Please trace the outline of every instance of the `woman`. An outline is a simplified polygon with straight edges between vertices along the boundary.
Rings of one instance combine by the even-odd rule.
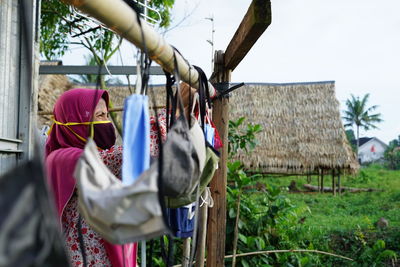
[[[94,140],[99,148],[99,152],[104,162],[116,176],[120,177],[122,158],[122,151],[121,147],[114,146],[116,137],[114,128],[108,117],[108,107],[109,97],[107,92],[103,90],[81,89],[72,89],[61,95],[54,106],[54,122],[46,144],[46,164],[49,182],[54,194],[59,219],[65,234],[66,246],[72,266],[83,266],[83,259],[78,236],[78,220],[80,216],[78,211],[77,198],[73,174],[75,166],[83,150],[90,131],[89,122],[94,121]],[[81,217],[81,231],[83,239],[86,262],[88,266],[112,266],[117,267],[122,266],[131,267],[136,266],[136,244],[116,245],[111,244],[104,240],[86,224],[85,220]]]

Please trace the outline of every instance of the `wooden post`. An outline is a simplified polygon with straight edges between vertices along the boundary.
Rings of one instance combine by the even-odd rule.
[[[320,192],[323,193],[324,191],[324,169],[321,169],[321,187]]]
[[[341,175],[341,171],[339,168],[338,173],[338,194],[341,195],[341,178],[340,173]]]
[[[214,100],[213,119],[224,145],[221,151],[219,167],[214,176],[210,184],[212,196],[214,200],[214,207],[209,210],[208,226],[207,231],[207,267],[219,267],[224,266],[225,245],[226,231],[226,197],[227,175],[228,139],[228,130],[229,118],[228,113],[229,103],[229,99],[225,97]],[[212,82],[230,82],[231,78],[231,72],[238,65],[254,44],[271,23],[271,5],[270,0],[253,0],[242,21],[230,42],[226,50],[225,54],[220,50],[215,52],[214,71],[212,75]]]
[[[319,169],[318,168],[317,178],[318,192],[320,192],[320,174],[321,170]]]
[[[224,97],[224,98],[214,100],[213,115],[213,120],[220,135],[223,145],[221,151],[219,166],[210,184],[211,195],[214,200],[214,207],[209,210],[207,234],[207,267],[224,266],[226,225],[226,197],[227,175],[228,140],[228,131],[229,115],[228,111],[229,107],[229,99]],[[215,56],[215,71],[214,82],[230,82],[230,71],[225,70],[223,63],[224,61],[224,55],[222,50],[217,50]]]
[[[332,169],[332,187],[333,195],[336,196],[336,191],[335,176],[335,169]]]

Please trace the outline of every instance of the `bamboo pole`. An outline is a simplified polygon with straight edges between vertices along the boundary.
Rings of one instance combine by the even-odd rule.
[[[141,27],[138,22],[136,12],[122,0],[61,0],[64,2],[77,8],[87,14],[95,18],[106,25],[109,29],[115,32],[136,46],[143,50],[144,46],[141,33],[142,27],[145,43],[149,56],[163,68],[170,73],[174,73],[174,53],[177,60],[180,78],[185,82],[191,84],[194,88],[198,89],[199,85],[199,73],[185,60],[183,56],[175,52],[172,46],[167,43],[163,37],[159,34],[143,20],[139,18],[141,21]],[[215,96],[216,92],[213,86],[209,82],[210,96]]]
[[[122,107],[116,107],[112,108],[109,108],[108,112],[121,112],[125,109]],[[51,111],[38,111],[37,115],[42,116],[49,115],[53,115],[53,112]],[[156,106],[155,108],[160,109],[163,108],[165,108],[165,106]],[[149,106],[151,107],[149,107],[150,110],[154,109],[154,107]]]

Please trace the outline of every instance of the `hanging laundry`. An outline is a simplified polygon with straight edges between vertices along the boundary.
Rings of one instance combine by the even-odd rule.
[[[165,108],[158,110],[158,114],[156,119],[156,115],[150,117],[150,154],[151,158],[157,158],[159,155],[159,148],[160,142],[158,139],[156,120],[157,119],[158,119],[160,129],[160,133],[162,141],[163,142],[167,141],[166,140],[167,133],[166,116],[166,109]]]
[[[212,179],[217,168],[219,160],[219,157],[213,149],[207,146],[206,153],[206,159],[205,166],[202,172],[200,179],[200,183],[199,194],[201,195],[205,189]],[[166,198],[166,203],[167,207],[174,208],[181,207],[187,205],[196,201],[197,197],[197,191],[195,190],[190,194],[185,196],[173,198]]]
[[[205,137],[208,143],[212,145],[213,147],[215,142],[215,140],[214,142],[215,138],[215,130],[208,122],[206,125],[205,123],[204,131]]]
[[[212,120],[211,123],[211,125],[214,129],[214,145],[213,145],[216,150],[218,150],[223,147],[223,144],[218,131],[216,128],[216,127]]]
[[[74,176],[77,180],[79,206],[82,214],[88,223],[107,240],[115,244],[122,244],[150,239],[165,234],[169,232],[164,222],[163,205],[163,197],[159,198],[158,185],[158,169],[157,164],[153,164],[151,168],[142,173],[132,185],[124,186],[119,179],[114,176],[104,164],[100,158],[95,144],[93,140],[89,139],[79,160],[75,169]]]
[[[124,105],[123,128],[123,146],[124,150],[123,154],[122,177],[122,181],[124,185],[131,185],[150,165],[150,122],[148,110],[148,97],[144,95],[136,94],[128,97],[125,101]]]
[[[184,206],[180,208],[173,209],[168,209],[169,224],[173,235],[179,238],[185,238],[192,237],[194,229],[195,204],[191,202],[191,204]]]

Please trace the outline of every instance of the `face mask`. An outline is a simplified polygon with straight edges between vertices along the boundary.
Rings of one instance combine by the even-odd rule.
[[[94,136],[93,138],[97,146],[102,149],[108,149],[112,147],[115,143],[116,139],[115,131],[114,127],[112,123],[103,123],[101,124],[94,124]]]

